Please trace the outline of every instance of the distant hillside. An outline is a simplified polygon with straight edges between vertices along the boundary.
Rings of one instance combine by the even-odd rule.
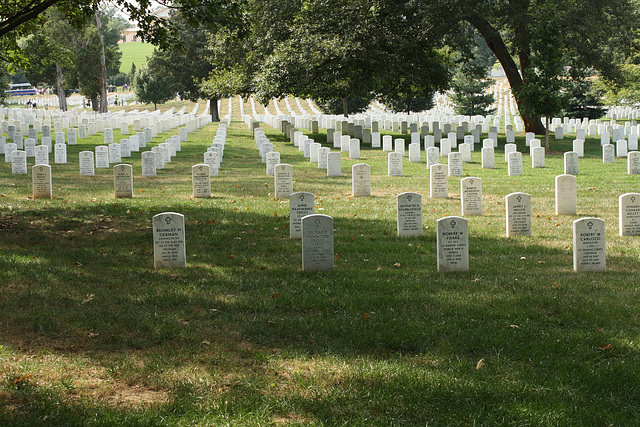
[[[137,68],[146,65],[148,56],[150,57],[155,47],[151,43],[137,42],[131,42],[127,43],[122,43],[118,45],[122,53],[120,72],[126,73],[130,72],[132,63],[135,63]]]

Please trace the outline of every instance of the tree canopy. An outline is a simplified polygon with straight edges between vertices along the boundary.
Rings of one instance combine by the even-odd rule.
[[[552,93],[558,90],[554,82],[569,79],[582,81],[590,72],[597,72],[601,77],[618,80],[621,60],[627,54],[639,23],[638,6],[634,0],[589,0],[582,2],[566,0],[459,0],[447,3],[451,6],[444,15],[440,8],[446,1],[427,2],[436,18],[448,20],[451,24],[466,22],[480,33],[503,67],[517,102],[527,130],[540,134],[545,133],[539,117],[542,112],[535,105],[549,107],[540,97],[547,97],[547,102],[554,98]],[[556,71],[550,71],[549,53],[554,56]],[[544,71],[540,69],[541,64],[547,67]]]
[[[433,25],[424,25],[426,17],[421,7],[414,1],[377,1],[355,0],[332,1],[316,0],[294,1],[276,0],[256,1],[247,1],[247,17],[237,31],[227,34],[226,39],[229,43],[213,43],[213,58],[222,58],[225,51],[240,50],[243,54],[231,53],[238,60],[232,63],[222,63],[215,67],[210,83],[214,86],[228,80],[237,82],[246,90],[253,92],[262,102],[288,94],[317,100],[323,103],[334,99],[365,98],[400,102],[410,97],[426,99],[436,91],[446,89],[448,81],[448,52]]]
[[[201,90],[210,96],[253,94],[263,101],[289,94],[324,101],[354,97],[377,99],[397,110],[427,107],[434,92],[449,88],[451,81],[451,52],[469,52],[479,34],[504,68],[527,129],[540,134],[545,132],[539,117],[552,111],[551,106],[562,104],[567,82],[575,88],[593,74],[614,83],[622,81],[621,65],[637,37],[640,19],[636,0],[421,0],[175,0],[168,7],[181,12],[184,23],[205,25],[210,33],[210,73]],[[96,10],[101,0],[15,0],[0,6],[0,49],[19,61],[18,38],[25,35],[38,24],[44,10],[55,5],[67,15],[72,26],[76,25]],[[152,14],[153,0],[112,0],[137,22],[145,39],[161,47],[171,43],[177,24]]]
[[[164,80],[169,83],[169,87],[184,98],[195,102],[199,99],[210,97],[210,110],[214,121],[219,121],[219,115],[217,109],[218,94],[204,92],[201,84],[203,79],[207,78],[214,68],[208,54],[208,41],[212,33],[204,26],[191,26],[184,15],[178,11],[170,14],[170,24],[173,32],[167,43],[163,44],[161,48],[154,51],[147,65],[149,72],[154,75],[165,74]]]

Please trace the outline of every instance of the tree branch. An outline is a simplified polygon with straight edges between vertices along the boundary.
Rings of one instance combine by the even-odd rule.
[[[0,25],[0,37],[14,30],[20,25],[36,18],[47,9],[60,1],[61,0],[45,0],[35,5],[25,7],[5,19]]]

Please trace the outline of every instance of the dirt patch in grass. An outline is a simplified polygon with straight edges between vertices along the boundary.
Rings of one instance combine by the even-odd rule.
[[[133,407],[137,408],[142,407],[146,407],[159,404],[166,403],[168,396],[166,391],[152,390],[137,386],[120,385],[113,388],[110,394],[106,396],[106,401],[110,406],[123,407]]]
[[[12,217],[6,216],[0,216],[0,232],[5,230],[9,230],[13,227],[14,223]]]

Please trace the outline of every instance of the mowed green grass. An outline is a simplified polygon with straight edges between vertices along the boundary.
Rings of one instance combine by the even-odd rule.
[[[122,43],[118,45],[119,48],[122,53],[121,61],[120,72],[127,74],[131,72],[131,68],[132,64],[135,64],[137,68],[145,66],[149,57],[151,56],[155,48],[152,44],[144,42],[131,42],[129,43]]]
[[[426,164],[404,162],[404,177],[386,177],[386,152],[363,147],[361,161],[342,159],[343,176],[327,178],[275,129],[261,124],[284,162],[294,165],[294,191],[312,191],[316,197],[316,212],[334,217],[335,271],[319,273],[301,272],[301,243],[288,238],[288,200],[273,197],[273,178],[266,176],[247,125],[240,121],[236,97],[220,176],[212,178],[212,199],[191,199],[190,167],[200,162],[219,125],[211,124],[191,136],[177,157],[154,178],[141,178],[140,152],[125,160],[134,166],[134,199],[114,199],[112,170],[97,170],[96,177],[79,177],[78,152],[103,143],[101,134],[69,147],[69,164],[53,166],[54,199],[31,200],[30,176],[12,176],[9,165],[0,162],[0,425],[341,425],[356,426],[547,425],[551,426],[636,425],[640,412],[639,238],[617,236],[617,197],[639,189],[639,177],[627,175],[625,160],[602,164],[599,139],[589,138],[578,178],[578,216],[554,215],[554,177],[562,173],[562,155],[548,155],[546,169],[531,169],[522,134],[516,142],[523,153],[524,176],[508,177],[500,141],[494,170],[481,169],[478,150],[463,172],[483,179],[484,215],[469,218],[470,272],[439,274],[436,267],[436,220],[460,212],[459,177],[449,178],[450,199],[429,199]],[[187,269],[153,270],[152,215],[168,211],[181,212],[186,219]],[[572,272],[571,222],[585,215],[606,220],[607,271],[602,273]],[[517,190],[532,194],[533,236],[505,238],[504,196]],[[423,194],[423,236],[411,238],[396,237],[395,195],[408,190]],[[350,167],[359,161],[372,165],[372,197],[351,198]],[[573,137],[553,143],[553,150],[566,151]],[[152,147],[176,130],[155,138]],[[311,137],[324,143],[324,131]],[[220,115],[229,111],[224,99]]]

